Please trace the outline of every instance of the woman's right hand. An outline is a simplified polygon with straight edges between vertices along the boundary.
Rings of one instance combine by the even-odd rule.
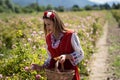
[[[45,67],[41,66],[37,65],[39,64],[32,64],[31,66],[31,70],[34,70],[39,71],[43,69]]]

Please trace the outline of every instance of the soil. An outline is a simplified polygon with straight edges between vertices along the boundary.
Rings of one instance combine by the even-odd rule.
[[[90,69],[89,72],[90,72],[89,76],[89,80],[120,80],[120,78],[119,78],[116,76],[114,67],[110,65],[114,62],[114,61],[116,57],[117,56],[119,55],[120,57],[120,49],[116,49],[116,50],[111,52],[109,51],[109,47],[113,44],[117,44],[117,46],[120,46],[120,26],[119,28],[117,24],[113,26],[112,26],[107,23],[106,23],[104,27],[103,34],[100,38],[96,44],[97,49],[98,48],[97,52],[93,54],[89,62],[88,68]]]
[[[106,80],[106,79],[108,75],[109,74],[106,74],[108,67],[107,61],[108,57],[108,52],[107,39],[108,27],[108,23],[106,23],[103,30],[103,34],[100,38],[96,43],[96,45],[97,49],[98,49],[96,53],[93,54],[90,60],[89,66],[90,70],[89,80]]]

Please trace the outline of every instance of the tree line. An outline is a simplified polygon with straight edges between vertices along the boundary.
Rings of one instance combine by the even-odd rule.
[[[46,10],[53,9],[57,11],[63,12],[67,10],[70,11],[76,11],[91,10],[105,10],[103,9],[107,10],[116,9],[120,9],[120,3],[116,4],[114,2],[112,6],[111,6],[107,3],[99,5],[87,5],[84,7],[79,7],[78,5],[74,5],[70,8],[69,9],[64,7],[64,6],[53,7],[53,6],[49,4],[50,5],[44,6],[39,5],[36,1],[36,3],[32,3],[26,6],[21,6],[12,2],[11,0],[0,0],[0,13],[6,12],[7,13],[11,13],[9,12],[13,13],[11,12],[18,13],[31,13],[36,11],[37,12],[45,11]]]

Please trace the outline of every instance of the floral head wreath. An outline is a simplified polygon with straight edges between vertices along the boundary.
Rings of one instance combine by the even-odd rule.
[[[55,15],[54,13],[49,11],[45,11],[44,14],[43,18],[48,18],[52,19],[56,16]]]

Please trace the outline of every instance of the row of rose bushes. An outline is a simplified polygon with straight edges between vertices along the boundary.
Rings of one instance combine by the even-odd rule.
[[[45,48],[45,40],[43,32],[43,28],[42,13],[38,13],[40,14],[16,14],[1,14],[3,17],[0,18],[0,62],[0,78],[4,80],[4,79],[13,80],[13,79],[16,80],[33,80],[36,78],[42,78],[39,80],[46,80],[45,71],[38,71],[40,72],[30,70],[30,66],[32,63],[36,63],[42,65],[47,57],[45,56],[47,56]],[[106,11],[93,11],[89,12],[69,12],[59,13],[60,16],[63,21],[67,27],[73,29],[77,32],[80,39],[80,42],[85,54],[85,57],[83,61],[79,64],[80,72],[80,73],[84,75],[88,75],[88,70],[86,67],[90,57],[90,55],[94,53],[96,48],[95,49],[95,44],[97,40],[102,33],[102,29],[105,23],[106,18],[105,15],[107,14]]]
[[[114,17],[118,23],[119,28],[120,26],[120,10],[113,10],[111,11]]]

